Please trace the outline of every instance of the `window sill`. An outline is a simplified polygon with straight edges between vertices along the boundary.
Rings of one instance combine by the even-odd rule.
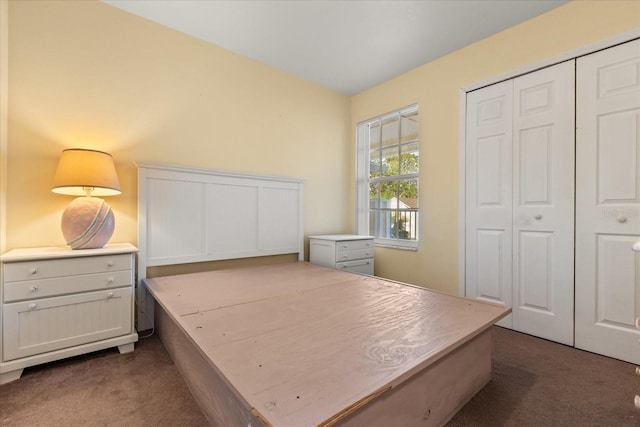
[[[380,247],[384,248],[405,250],[410,251],[414,251],[414,252],[418,251],[418,241],[412,241],[404,243],[398,243],[397,241],[393,241],[381,239],[374,239],[375,247]]]

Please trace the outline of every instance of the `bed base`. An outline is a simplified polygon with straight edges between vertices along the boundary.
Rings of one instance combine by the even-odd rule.
[[[255,427],[267,425],[251,413],[251,408],[235,391],[235,390],[218,370],[202,352],[164,310],[161,305],[156,303],[154,312],[155,330],[168,353],[184,379],[194,398],[212,426],[226,427],[239,426],[248,426]]]
[[[354,404],[319,425],[344,427],[401,425],[406,426],[442,426],[478,392],[489,382],[491,374],[491,329],[489,328],[446,356],[412,376],[397,387],[385,389]],[[155,323],[156,331],[167,351],[185,380],[196,401],[212,426],[239,426],[271,426],[256,409],[251,407],[235,390],[201,350],[173,320],[157,302],[155,308]]]

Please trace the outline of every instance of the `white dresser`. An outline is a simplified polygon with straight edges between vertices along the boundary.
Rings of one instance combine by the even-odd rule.
[[[344,234],[342,235],[322,235],[310,236],[310,262],[316,264],[347,271],[364,274],[374,275],[374,238],[370,236],[352,235]]]
[[[134,327],[134,268],[136,248],[129,243],[108,245],[100,249],[72,250],[67,247],[34,248],[13,250],[1,256],[2,268],[2,285],[0,289],[0,326],[2,333],[0,344],[0,385],[18,379],[25,367],[116,346],[122,354],[133,350],[138,337]]]

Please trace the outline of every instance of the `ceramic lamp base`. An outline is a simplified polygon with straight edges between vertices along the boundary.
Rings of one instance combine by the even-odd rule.
[[[78,197],[69,204],[63,213],[61,223],[63,235],[68,245],[73,249],[91,249],[103,247],[109,240],[112,236],[115,224],[114,215],[111,208],[104,200],[94,197]]]

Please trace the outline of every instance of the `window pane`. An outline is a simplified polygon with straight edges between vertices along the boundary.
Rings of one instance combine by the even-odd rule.
[[[398,186],[396,181],[389,181],[385,182],[380,182],[380,208],[395,208],[397,204],[397,194]]]
[[[399,232],[398,228],[397,213],[396,211],[392,211],[390,215],[391,226],[390,235],[391,238],[398,239],[403,238],[402,235],[402,230]]]
[[[392,234],[394,238],[405,240],[417,240],[417,211],[399,210],[397,212],[393,212],[392,219],[393,223]]]
[[[418,139],[418,115],[417,111],[401,116],[401,142],[406,142],[416,140]]]
[[[379,236],[379,211],[377,210],[370,210],[369,215],[369,235],[374,236]]]
[[[382,153],[381,176],[391,176],[398,175],[399,169],[398,161],[399,157],[398,152],[398,146],[393,146],[395,147],[381,149]]]
[[[397,232],[397,236],[401,239],[416,240],[418,229],[418,179],[404,180],[398,181],[399,190],[398,207],[396,220]]]
[[[379,149],[369,151],[369,178],[373,178],[381,176],[381,172],[382,168],[380,156],[381,152]]]
[[[418,173],[419,169],[419,156],[418,143],[410,143],[401,146],[401,155],[400,170],[400,174]]]
[[[380,146],[380,135],[381,131],[380,122],[376,122],[369,125],[369,145],[370,149],[379,148]]]
[[[371,209],[375,209],[379,208],[379,202],[380,198],[379,193],[379,184],[375,183],[369,183],[369,208]]]
[[[381,141],[383,147],[393,145],[397,145],[399,142],[399,116],[393,116],[395,117],[388,118],[382,121]]]
[[[418,197],[418,179],[412,179],[410,180],[401,180],[397,181],[399,188],[399,198],[402,200],[406,200],[407,207],[418,209],[417,203]]]
[[[392,217],[394,211],[388,210],[380,210],[378,220],[378,233],[375,237],[386,238],[393,238],[393,223],[394,219]]]

